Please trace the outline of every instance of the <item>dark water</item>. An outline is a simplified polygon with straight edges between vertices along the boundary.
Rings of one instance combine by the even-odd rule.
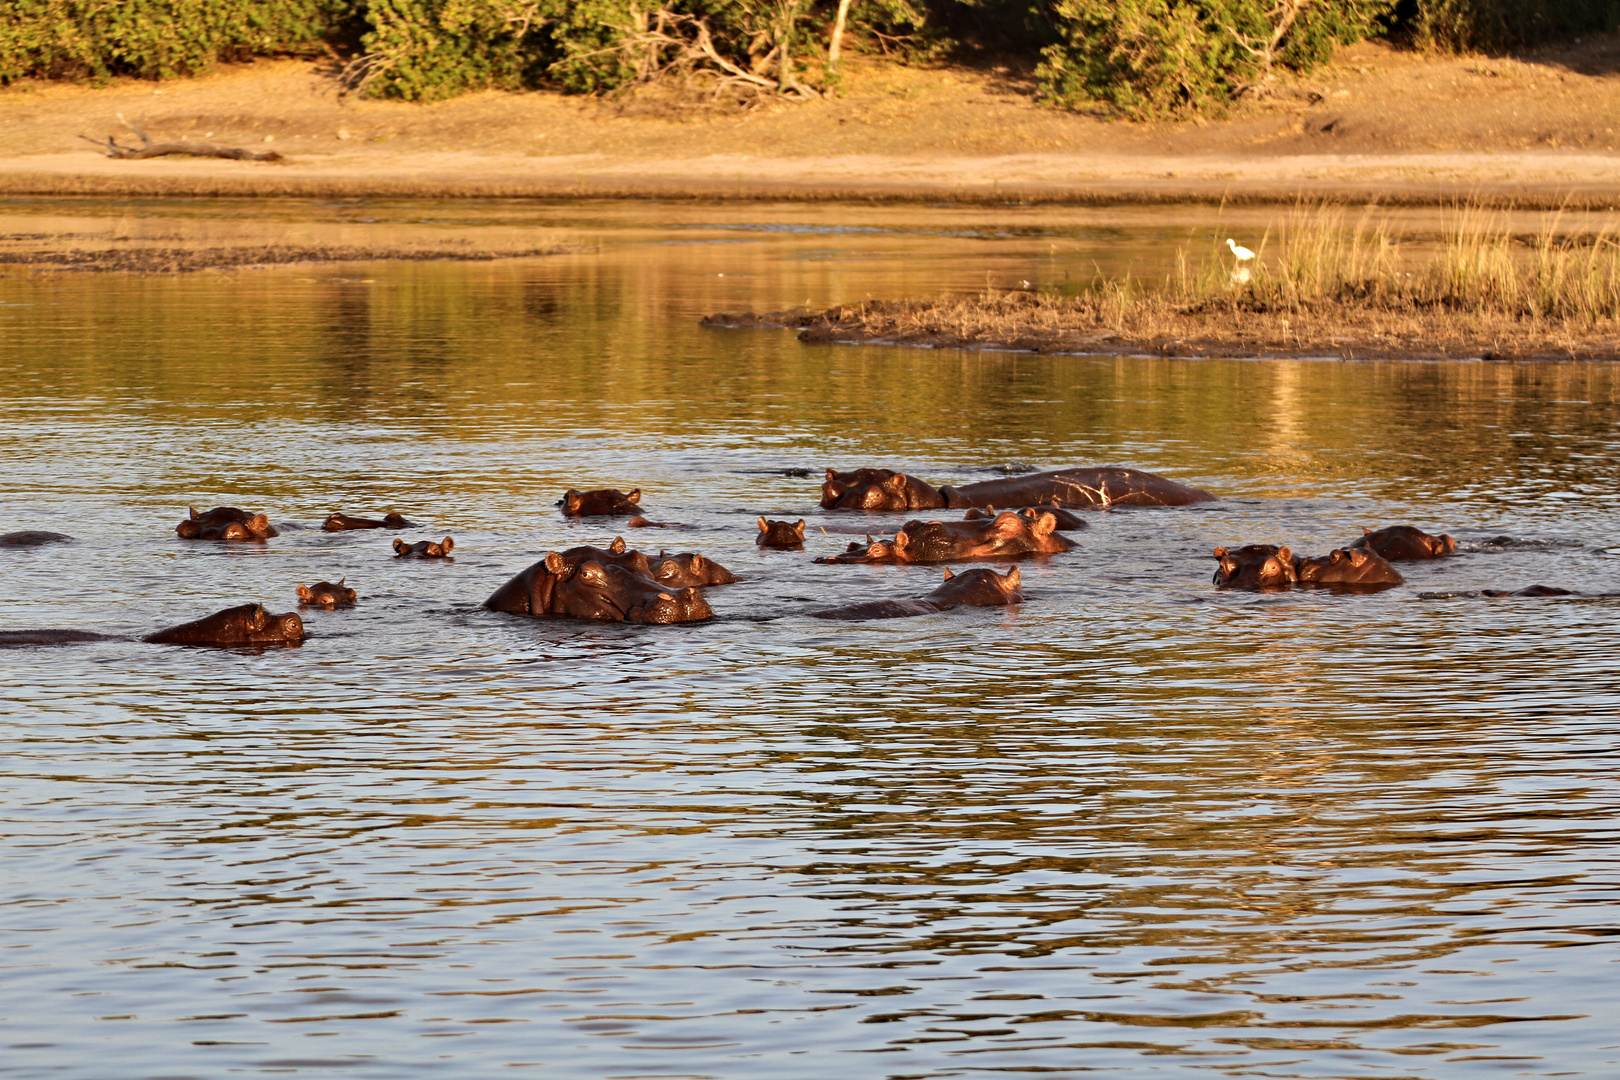
[[[0,1077],[929,1077],[995,1075],[1322,1077],[1620,1075],[1620,779],[1616,779],[1620,598],[1483,599],[1467,591],[1538,584],[1620,593],[1620,386],[1612,366],[1185,361],[806,347],[784,333],[703,330],[706,311],[1084,279],[1100,265],[1160,267],[1200,210],[1158,220],[1136,212],[640,207],[431,207],[454,229],[567,229],[597,250],[523,263],[342,266],[173,277],[0,275],[0,526],[72,533],[76,544],[1,553],[0,629],[51,625],[133,635],[252,599],[289,611],[295,584],[345,575],[362,596],[354,611],[310,612],[304,646],[255,654],[109,643],[0,652],[4,840],[0,848]],[[1134,464],[1212,489],[1214,506],[1094,513],[1074,552],[1024,567],[1025,604],[833,626],[802,614],[829,603],[924,593],[937,569],[812,566],[849,539],[796,470],[891,464],[941,483],[983,478],[1007,464]],[[488,592],[549,549],[612,538],[613,525],[563,522],[551,505],[567,486],[641,486],[652,517],[688,527],[628,533],[633,545],[704,551],[746,578],[711,594],[714,622],[663,629],[532,621],[480,611]],[[1209,583],[1214,544],[1278,540],[1315,553],[1387,522],[1451,531],[1464,551],[1377,596],[1215,594]],[[451,563],[392,562],[388,534],[288,530],[265,545],[180,542],[171,531],[188,504],[232,503],[313,527],[328,511],[400,511],[458,543]],[[422,220],[420,206],[13,206],[12,215],[125,216],[154,231],[248,214],[309,225]],[[758,513],[809,520],[807,552],[759,552],[751,542]]]

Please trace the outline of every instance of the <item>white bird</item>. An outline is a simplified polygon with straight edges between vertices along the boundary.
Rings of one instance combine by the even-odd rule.
[[[1233,255],[1238,262],[1245,262],[1255,259],[1255,253],[1251,250],[1245,247],[1237,245],[1233,239],[1228,238],[1226,242]]]

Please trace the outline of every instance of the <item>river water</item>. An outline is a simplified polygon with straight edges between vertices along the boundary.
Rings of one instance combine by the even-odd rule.
[[[1097,1074],[1124,1077],[1620,1076],[1619,598],[1620,586],[1620,385],[1614,366],[1069,357],[801,345],[787,332],[703,329],[701,314],[1016,285],[1068,288],[1099,271],[1160,273],[1178,242],[1263,228],[1263,212],[701,206],[10,202],[0,230],[191,236],[283,227],[318,235],[553,236],[580,252],[500,263],[342,264],[172,276],[8,272],[0,276],[0,528],[68,532],[74,544],[1,552],[0,630],[50,625],[132,636],[250,599],[291,611],[295,584],[345,576],[362,596],[355,610],[306,612],[307,643],[260,653],[157,647],[133,640],[0,652],[0,1077],[929,1077]],[[1131,464],[1211,489],[1215,505],[1092,513],[1074,552],[1024,566],[1025,604],[882,622],[829,625],[804,614],[827,604],[925,593],[935,568],[813,566],[857,529],[888,530],[909,515],[830,515],[816,506],[819,470],[883,464],[944,484],[1072,463]],[[550,549],[611,540],[613,523],[563,521],[551,504],[569,487],[640,486],[651,517],[684,527],[628,532],[632,545],[705,552],[745,578],[710,592],[713,622],[665,628],[534,621],[479,610],[493,588]],[[1407,569],[1408,585],[1370,596],[1216,594],[1209,582],[1214,544],[1278,540],[1313,554],[1391,522],[1453,533],[1458,557]],[[223,502],[302,525],[263,545],[184,542],[172,533],[186,506]],[[387,533],[324,534],[313,527],[332,510],[413,517],[409,539],[454,535],[454,562],[394,562]],[[809,521],[804,554],[755,548],[758,514]],[[1569,598],[1485,600],[1476,591],[1540,583],[1582,591]]]

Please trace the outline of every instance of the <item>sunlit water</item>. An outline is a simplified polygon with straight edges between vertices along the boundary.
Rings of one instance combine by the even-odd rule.
[[[813,1078],[1041,1075],[1308,1077],[1620,1075],[1620,780],[1616,776],[1620,593],[1620,389],[1612,366],[1183,361],[802,346],[785,332],[704,330],[699,315],[1013,284],[1055,288],[1134,265],[1157,273],[1203,212],[507,206],[444,208],[190,203],[128,210],[134,229],[249,217],[342,225],[565,230],[584,253],[511,263],[329,266],[175,277],[9,273],[0,277],[0,529],[51,528],[75,544],[1,552],[0,628],[72,627],[130,636],[94,645],[0,652],[5,838],[0,851],[0,1077],[455,1076]],[[1132,464],[1210,488],[1213,506],[1094,513],[1074,552],[1024,566],[1025,604],[892,621],[829,625],[804,614],[828,604],[926,593],[938,569],[813,566],[811,558],[906,519],[822,513],[810,469],[887,464],[943,484],[1068,463]],[[480,610],[491,590],[549,549],[612,539],[614,523],[562,521],[552,504],[566,487],[641,486],[650,516],[684,528],[626,532],[633,545],[705,552],[745,577],[711,593],[714,622],[654,628],[528,620]],[[1314,554],[1390,522],[1452,532],[1464,550],[1376,596],[1216,594],[1209,582],[1214,544],[1274,540]],[[133,636],[250,599],[290,611],[296,583],[346,576],[362,595],[355,610],[306,613],[307,643],[261,654],[147,646]],[[187,505],[238,504],[305,527],[264,544],[181,542],[171,531]],[[393,562],[389,534],[315,531],[334,510],[414,517],[409,539],[454,535],[454,562]],[[805,553],[756,550],[758,514],[809,521]],[[1580,590],[1578,598],[1489,600],[1467,593],[1539,583]],[[12,214],[102,217],[125,208],[15,203]]]

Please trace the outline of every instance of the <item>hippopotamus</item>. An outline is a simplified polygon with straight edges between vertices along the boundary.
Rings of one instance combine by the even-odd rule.
[[[80,644],[114,639],[115,636],[86,631],[66,629],[26,629],[0,632],[0,649]]]
[[[575,546],[559,553],[566,565],[573,566],[590,559],[606,565],[618,565],[643,577],[652,578],[652,570],[648,556],[636,549],[628,549],[623,537],[615,537],[607,549],[587,545]]]
[[[1560,588],[1537,584],[1516,591],[1482,590],[1481,595],[1492,598],[1515,597],[1554,597],[1576,595],[1573,591]]]
[[[904,473],[883,469],[862,469],[841,473],[828,468],[822,491],[821,505],[826,509],[909,510],[977,507],[981,508],[1047,504],[1064,507],[1131,505],[1179,506],[1215,499],[1210,493],[1149,473],[1133,469],[1075,467],[937,489]]]
[[[1296,558],[1288,548],[1267,544],[1252,544],[1233,549],[1216,547],[1212,555],[1218,561],[1213,580],[1217,587],[1252,590],[1262,590],[1285,587],[1297,583]]]
[[[142,640],[153,643],[191,645],[232,646],[274,644],[294,644],[302,641],[305,635],[302,620],[295,612],[278,615],[269,615],[261,604],[249,603],[225,609],[196,620],[146,635]]]
[[[275,537],[280,534],[270,523],[266,514],[247,512],[235,507],[217,507],[200,514],[193,505],[189,510],[189,518],[176,527],[177,534],[182,538],[237,540],[260,539]]]
[[[36,530],[25,530],[0,534],[0,546],[11,547],[32,547],[55,543],[73,542],[73,537],[55,532]]]
[[[340,578],[339,583],[320,582],[313,586],[297,585],[296,593],[301,605],[322,607],[330,609],[342,606],[351,606],[356,603],[357,595],[355,590],[345,585],[346,578]]]
[[[390,512],[380,520],[352,516],[335,511],[327,517],[322,526],[322,530],[331,532],[385,528],[390,529],[399,529],[420,527],[416,523],[408,520],[396,512]]]
[[[854,544],[842,555],[815,561],[834,563],[866,562],[895,563],[936,563],[957,561],[1000,560],[1068,551],[1074,544],[1055,532],[1056,519],[1046,511],[1033,520],[1007,510],[993,517],[950,522],[913,520],[901,527],[887,548],[873,553],[871,544],[864,551]]]
[[[626,493],[613,489],[600,489],[582,492],[570,488],[557,503],[564,515],[572,517],[585,516],[599,516],[640,515],[641,509],[638,505],[642,492],[638,488]]]
[[[1385,527],[1377,530],[1363,530],[1363,535],[1344,546],[1348,549],[1364,549],[1372,551],[1389,561],[1424,560],[1438,558],[1454,554],[1456,547],[1456,540],[1448,535],[1434,536],[1411,526],[1398,525]]]
[[[650,560],[651,577],[666,589],[673,589],[730,584],[741,580],[736,575],[723,566],[696,553],[682,553],[668,555],[661,551],[658,557]]]
[[[814,562],[820,564],[897,564],[903,561],[896,555],[893,541],[885,539],[875,540],[868,536],[865,543],[850,542],[844,552],[831,556],[817,557]]]
[[[999,512],[995,507],[977,508],[969,508],[964,515],[964,520],[995,517],[997,513],[1009,510],[1033,522],[1040,514],[1051,514],[1056,522],[1056,529],[1060,531],[1077,531],[1087,528],[1088,524],[1073,512],[1055,505],[1016,508],[1006,508]]]
[[[671,591],[657,582],[622,565],[585,558],[572,566],[555,550],[502,585],[483,603],[486,609],[542,617],[549,616],[656,624],[668,624],[705,620],[714,614],[698,589],[691,587]]]
[[[1402,584],[1405,579],[1387,560],[1373,551],[1361,548],[1339,548],[1324,556],[1297,559],[1295,568],[1299,585],[1350,587],[1365,589],[1384,588]]]
[[[783,549],[802,549],[805,530],[805,522],[802,518],[795,524],[790,524],[784,521],[769,520],[761,515],[757,521],[759,532],[755,539],[756,546]]]
[[[896,601],[877,601],[811,613],[816,618],[850,621],[872,619],[913,617],[946,610],[958,606],[988,606],[1016,604],[1024,599],[1020,590],[1020,573],[1017,567],[1012,567],[1002,576],[987,568],[973,568],[956,575],[946,568],[943,583],[920,598]]]
[[[398,558],[440,558],[447,557],[454,547],[453,537],[447,536],[441,541],[424,540],[409,544],[398,538],[392,544]]]

